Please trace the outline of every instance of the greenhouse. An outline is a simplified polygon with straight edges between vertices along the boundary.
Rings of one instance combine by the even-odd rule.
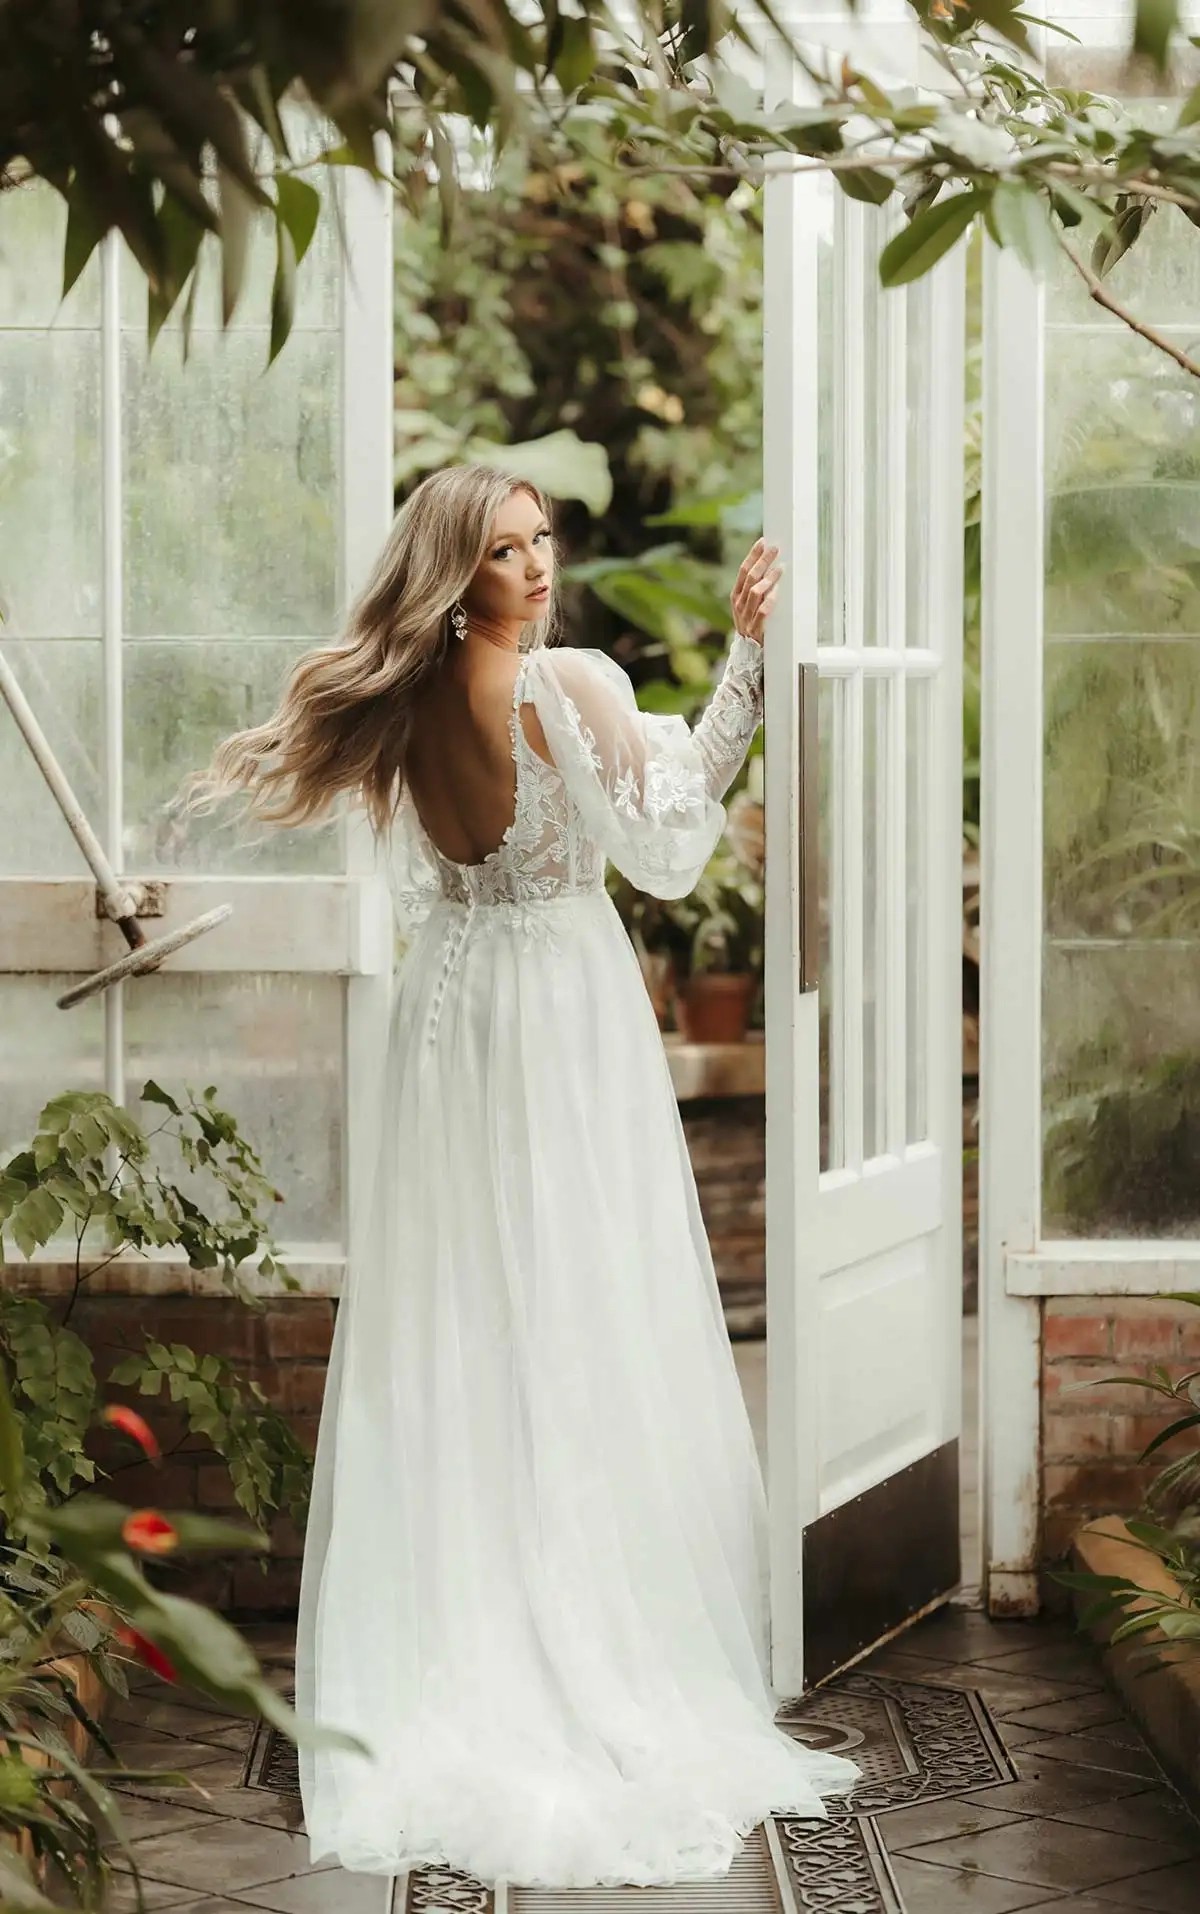
[[[16,0],[1,12],[0,387],[0,1375],[5,1761],[0,1898],[14,1907],[345,1910],[605,1908],[650,1890],[671,1906],[868,1914],[1191,1909],[1200,1888],[1200,234],[1200,12],[1136,0],[1055,0],[1043,18],[988,0],[428,8],[306,5],[268,31],[265,10],[133,6],[92,33]],[[407,787],[425,874],[377,837],[352,775],[311,822],[192,807],[187,789],[234,734],[285,755],[305,725],[316,765],[406,763],[411,684],[364,637],[395,542],[433,475],[458,471],[549,519],[556,626],[548,639],[489,646],[478,597],[438,601],[484,686],[498,650],[524,651],[511,692],[512,821],[488,852],[439,851],[423,796],[457,763],[450,690]],[[623,927],[620,962],[564,1049],[563,1004],[585,1004],[592,956],[540,969],[588,883]],[[627,674],[626,758],[608,811],[583,781],[606,747],[580,693]],[[381,1795],[347,1760],[370,1693],[387,1724]],[[529,1062],[514,1100],[444,1087],[511,1054]],[[502,888],[559,803],[553,876]],[[357,660],[357,705],[332,745],[338,651]],[[757,665],[746,579],[766,585],[781,559]],[[423,1052],[404,1036],[436,968]],[[587,747],[573,786],[563,742],[573,719]],[[422,578],[456,563],[445,529]],[[646,987],[622,1014],[617,967]],[[440,1165],[463,1194],[439,1214]]]

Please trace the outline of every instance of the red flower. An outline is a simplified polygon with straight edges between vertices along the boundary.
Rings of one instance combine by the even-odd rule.
[[[116,1637],[122,1644],[132,1649],[137,1658],[153,1671],[168,1681],[177,1682],[179,1678],[176,1669],[158,1647],[147,1637],[136,1629],[126,1625],[119,1625],[115,1631]]]
[[[179,1534],[175,1527],[155,1509],[133,1510],[122,1524],[122,1536],[128,1547],[149,1553],[167,1552],[179,1546]]]
[[[146,1454],[153,1459],[160,1460],[161,1454],[157,1440],[144,1418],[135,1409],[123,1404],[111,1403],[104,1406],[101,1415],[101,1420],[121,1430],[138,1443]]]

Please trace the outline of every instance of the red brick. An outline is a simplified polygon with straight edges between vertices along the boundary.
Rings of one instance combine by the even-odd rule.
[[[1183,1357],[1193,1360],[1200,1359],[1200,1308],[1184,1306],[1185,1312],[1180,1321],[1178,1342],[1179,1352]]]
[[[300,1562],[268,1560],[264,1570],[251,1560],[239,1561],[234,1565],[227,1612],[236,1615],[294,1613],[298,1601]]]
[[[1112,1360],[1090,1359],[1057,1362],[1046,1366],[1043,1371],[1043,1394],[1046,1405],[1061,1411],[1092,1414],[1112,1410],[1135,1413],[1146,1404],[1146,1392],[1139,1386],[1111,1381],[1119,1373]]]
[[[275,1360],[300,1357],[327,1360],[331,1345],[334,1318],[331,1300],[326,1298],[309,1298],[269,1306],[265,1321],[265,1343],[268,1354]]]
[[[1146,1446],[1175,1418],[1187,1411],[1182,1404],[1179,1409],[1167,1414],[1120,1415],[1112,1418],[1112,1448],[1114,1456],[1136,1460]],[[1181,1452],[1173,1440],[1151,1458],[1151,1463],[1155,1463],[1160,1453],[1162,1459],[1158,1466],[1163,1466]],[[1194,1443],[1194,1437],[1189,1433],[1189,1440]]]
[[[1115,1418],[1103,1415],[1097,1416],[1055,1413],[1049,1410],[1044,1417],[1043,1448],[1047,1460],[1087,1460],[1109,1453]]]
[[[1043,1469],[1043,1493],[1047,1510],[1066,1507],[1099,1513],[1109,1510],[1127,1511],[1140,1505],[1146,1488],[1156,1472],[1152,1466],[1107,1459],[1078,1465],[1052,1464]]]
[[[1136,1315],[1117,1315],[1113,1324],[1113,1352],[1119,1357],[1144,1357],[1165,1363],[1178,1354],[1178,1316],[1140,1312]]]
[[[319,1411],[324,1397],[327,1369],[325,1364],[294,1362],[282,1368],[280,1374],[282,1401],[288,1410],[306,1412]]]
[[[286,1510],[279,1510],[270,1522],[271,1553],[274,1559],[281,1560],[297,1559],[303,1555],[304,1533],[296,1524]]]
[[[1048,1311],[1043,1324],[1043,1357],[1048,1361],[1061,1358],[1109,1357],[1112,1352],[1112,1323],[1107,1315],[1065,1315]]]
[[[1073,1538],[1084,1519],[1076,1510],[1068,1508],[1047,1510],[1043,1516],[1040,1554],[1045,1562],[1059,1562],[1067,1555]]]
[[[239,1509],[227,1465],[222,1461],[202,1464],[196,1470],[197,1506],[206,1512],[225,1513]]]

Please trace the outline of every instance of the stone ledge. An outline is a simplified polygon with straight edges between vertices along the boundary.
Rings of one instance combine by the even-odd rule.
[[[731,1043],[689,1043],[676,1033],[666,1033],[663,1039],[677,1099],[683,1101],[706,1097],[734,1097],[765,1094],[765,1045],[762,1031],[749,1032],[744,1041]]]
[[[1200,1806],[1200,1650],[1184,1650],[1182,1658],[1149,1669],[1145,1657],[1133,1658],[1140,1636],[1111,1646],[1108,1640],[1120,1617],[1108,1616],[1089,1624],[1088,1631],[1101,1650],[1106,1674],[1169,1775],[1194,1808]],[[1153,1554],[1135,1544],[1121,1518],[1110,1515],[1077,1531],[1072,1544],[1072,1566],[1087,1573],[1123,1576],[1152,1591],[1178,1598],[1182,1590],[1168,1568]],[[1077,1611],[1093,1598],[1084,1590],[1074,1591]]]

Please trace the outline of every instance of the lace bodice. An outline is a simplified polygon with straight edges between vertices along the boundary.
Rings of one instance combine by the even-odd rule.
[[[609,858],[638,887],[660,897],[684,896],[694,887],[725,826],[723,796],[741,765],[762,715],[763,647],[736,634],[712,699],[693,730],[681,716],[644,713],[637,706],[628,675],[603,652],[588,648],[542,648],[523,654],[515,680],[510,725],[515,774],[515,815],[499,846],[478,864],[460,864],[443,856],[426,834],[406,785],[385,845],[385,863],[398,927],[410,936],[440,898],[476,905],[526,905],[602,888]],[[554,762],[548,763],[531,747],[519,717],[527,701],[537,710]]]

